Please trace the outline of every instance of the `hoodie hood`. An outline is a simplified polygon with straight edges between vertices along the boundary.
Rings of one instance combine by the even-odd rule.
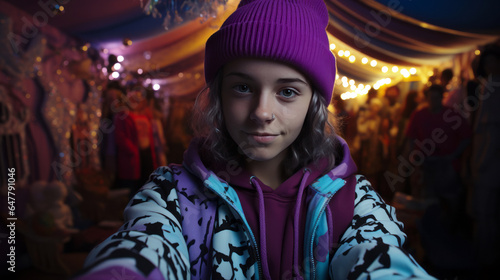
[[[247,174],[241,168],[236,161],[229,161],[222,164],[219,163],[216,171],[209,170],[200,157],[200,151],[202,139],[198,138],[194,138],[185,152],[183,165],[194,175],[204,181],[208,179],[213,174],[222,182],[227,182],[237,177],[236,175],[243,174]],[[337,156],[338,162],[333,169],[328,172],[323,171],[321,175],[326,174],[333,180],[340,178],[345,178],[353,174],[357,171],[357,167],[352,157],[348,146],[344,139],[338,136]],[[310,164],[306,169],[315,169],[315,164]],[[324,166],[324,163],[320,162],[319,167]],[[249,179],[250,175],[248,174],[247,181],[249,184]],[[291,176],[292,177],[297,176],[297,173]],[[304,171],[300,170],[298,172],[302,173]],[[318,176],[311,176],[314,178]]]

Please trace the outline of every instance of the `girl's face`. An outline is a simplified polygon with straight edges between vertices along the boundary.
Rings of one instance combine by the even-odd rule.
[[[285,64],[257,59],[237,59],[224,66],[221,91],[222,101],[222,108],[226,126],[230,135],[247,157],[257,161],[267,161],[276,160],[278,164],[285,158],[288,148],[298,136],[302,128],[313,93],[309,82],[300,72]]]

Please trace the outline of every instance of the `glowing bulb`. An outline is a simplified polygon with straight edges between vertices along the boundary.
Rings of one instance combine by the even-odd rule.
[[[392,69],[392,70],[394,73],[398,72],[398,67],[397,66],[393,66]]]
[[[355,82],[352,78],[350,81],[349,79],[349,83],[350,85],[354,85],[355,83]]]
[[[416,68],[410,68],[409,72],[411,75],[415,75],[417,71]]]
[[[474,53],[475,53],[476,57],[477,56],[481,54],[481,51],[478,49],[476,49]]]
[[[405,78],[407,78],[411,75],[410,74],[408,70],[403,68],[400,72]]]
[[[347,83],[348,82],[348,78],[345,76],[343,76],[341,80],[343,82]]]
[[[347,82],[343,82],[343,85],[342,83],[343,87],[347,88],[349,85]]]
[[[334,50],[336,47],[336,45],[332,43],[331,45],[330,43],[330,50]]]
[[[385,73],[388,71],[388,67],[387,66],[383,66],[381,70],[384,74]]]
[[[143,69],[141,68],[140,67],[137,71],[137,72],[139,75],[143,74]]]
[[[391,79],[390,78],[386,78],[385,81],[386,84],[390,84],[391,83]]]
[[[370,63],[371,66],[374,67],[377,65],[377,61],[376,60],[372,60]]]
[[[340,57],[344,56],[344,51],[343,50],[339,50],[338,53],[338,54]]]
[[[113,66],[113,69],[117,71],[121,69],[122,67],[123,66],[119,63],[115,63]]]
[[[364,57],[363,57],[361,61],[363,65],[364,64],[367,64],[368,62],[368,58]]]
[[[349,57],[350,55],[350,51],[346,50],[344,53],[345,58],[346,57]]]
[[[376,90],[378,90],[380,87],[380,85],[378,84],[376,84],[372,87]]]
[[[337,73],[336,75],[336,80],[340,79],[339,78],[339,75]]]
[[[350,63],[354,63],[356,59],[354,55],[350,55],[352,56],[349,56],[349,59]]]
[[[156,91],[160,89],[160,85],[159,84],[155,84],[151,87],[154,88],[152,89]]]
[[[363,84],[359,84],[358,87],[358,89],[363,89],[364,87],[364,85]]]
[[[117,72],[112,72],[111,76],[116,79],[117,78],[119,78],[120,74]]]
[[[117,61],[119,62],[123,62],[124,61],[124,57],[122,55],[118,55],[120,56],[117,56]]]

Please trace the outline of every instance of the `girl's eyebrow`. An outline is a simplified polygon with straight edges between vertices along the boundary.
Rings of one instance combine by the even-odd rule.
[[[302,79],[298,78],[281,78],[277,80],[277,83],[302,83],[306,85],[310,85],[307,82]]]
[[[281,78],[277,80],[276,79],[276,83],[282,84],[293,83],[302,83],[306,85],[310,85],[307,82],[302,79],[298,78]],[[227,77],[232,76],[236,76],[242,78],[253,81],[255,81],[255,79],[250,75],[240,72],[231,72],[224,76]]]
[[[247,74],[240,72],[231,72],[227,74],[224,77],[236,76],[237,77],[243,78],[248,80],[255,81],[255,79],[251,76]]]

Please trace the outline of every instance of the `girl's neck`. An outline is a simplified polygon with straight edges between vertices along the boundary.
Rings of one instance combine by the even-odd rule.
[[[283,164],[284,160],[278,156],[276,158],[266,161],[262,161],[248,160],[246,163],[246,167],[250,174],[251,174],[258,178],[261,182],[275,190],[286,180],[286,178]]]

